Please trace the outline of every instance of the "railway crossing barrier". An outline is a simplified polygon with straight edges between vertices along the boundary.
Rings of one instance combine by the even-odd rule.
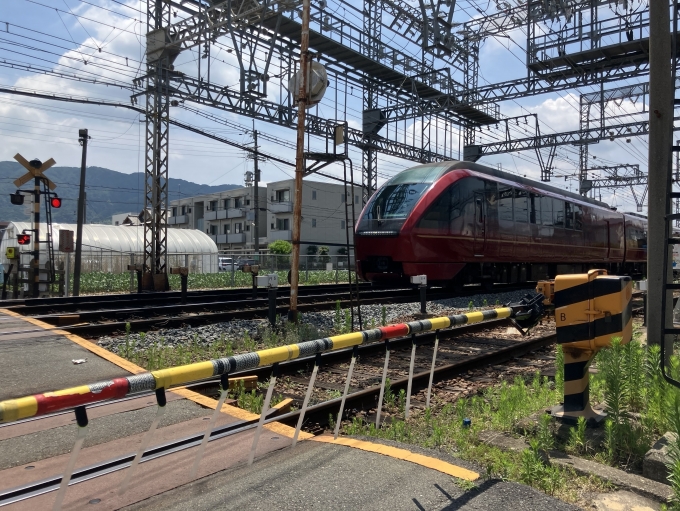
[[[568,422],[574,422],[580,417],[584,417],[591,423],[598,423],[604,419],[605,415],[592,409],[589,400],[589,366],[598,350],[611,346],[612,338],[619,337],[624,345],[632,340],[632,281],[630,277],[608,275],[606,270],[590,270],[587,274],[565,275],[557,276],[554,283],[554,299],[557,342],[562,345],[564,356],[564,405],[552,409],[552,415]]]
[[[156,415],[133,458],[123,457],[117,460],[117,468],[108,467],[107,471],[127,469],[118,494],[125,493],[139,463],[151,458],[147,449],[166,408],[166,390],[193,382],[216,378],[220,379],[220,396],[206,431],[198,438],[192,437],[179,440],[177,448],[199,447],[191,470],[191,477],[195,477],[208,441],[224,436],[224,427],[214,428],[231,385],[230,374],[271,365],[272,371],[260,416],[257,421],[245,421],[230,428],[238,432],[247,427],[255,427],[255,433],[247,463],[252,464],[256,454],[258,442],[265,422],[272,421],[270,405],[281,362],[314,355],[314,366],[298,419],[292,444],[296,444],[311,396],[323,352],[352,347],[352,355],[333,435],[337,438],[357,356],[358,346],[365,343],[385,341],[386,354],[377,412],[377,423],[379,424],[383,401],[390,350],[389,340],[411,335],[412,347],[405,414],[409,415],[411,386],[413,376],[415,355],[419,333],[435,332],[435,342],[427,394],[427,406],[429,407],[438,343],[437,333],[442,329],[492,320],[508,318],[520,329],[527,329],[535,325],[543,314],[543,298],[540,294],[500,308],[396,324],[237,355],[142,373],[86,385],[14,399],[0,401],[0,422],[6,423],[67,410],[74,410],[78,427],[76,441],[63,475],[54,478],[53,487],[42,482],[42,492],[58,490],[53,509],[59,510],[73,473],[78,456],[87,432],[88,422],[86,406],[150,392],[155,393],[157,405]],[[0,506],[30,496],[30,491],[19,488],[0,492]]]

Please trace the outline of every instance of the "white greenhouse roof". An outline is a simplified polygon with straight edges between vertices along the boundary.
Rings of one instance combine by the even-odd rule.
[[[93,224],[84,224],[83,229],[83,251],[101,250],[128,253],[142,253],[144,249],[144,226],[120,226]],[[167,228],[167,246],[168,254],[197,254],[218,253],[217,244],[206,234],[201,231],[193,229],[183,229]],[[4,244],[11,239],[16,239],[16,234],[31,228],[31,222],[11,222],[8,226],[3,240]],[[75,236],[77,229],[76,224],[67,224],[53,223],[53,245],[58,251],[59,241],[59,230],[72,230]],[[40,223],[40,239],[45,241],[46,224]]]

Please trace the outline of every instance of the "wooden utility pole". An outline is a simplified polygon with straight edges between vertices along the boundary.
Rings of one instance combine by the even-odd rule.
[[[300,68],[302,77],[298,94],[298,115],[296,157],[295,184],[293,210],[292,251],[291,270],[290,310],[288,315],[289,321],[297,321],[297,308],[299,272],[301,225],[301,214],[304,165],[304,150],[305,118],[307,99],[307,88],[309,61],[308,51],[309,43],[310,0],[303,0],[301,44]]]

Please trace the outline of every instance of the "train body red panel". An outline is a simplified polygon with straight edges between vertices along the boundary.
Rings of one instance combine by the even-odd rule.
[[[367,281],[406,280],[412,275],[427,274],[429,282],[450,283],[483,282],[512,282],[538,279],[604,265],[614,272],[640,274],[646,270],[646,219],[618,213],[603,203],[562,190],[468,162],[444,162],[415,167],[397,175],[376,192],[362,212],[356,227],[355,246],[358,273]]]

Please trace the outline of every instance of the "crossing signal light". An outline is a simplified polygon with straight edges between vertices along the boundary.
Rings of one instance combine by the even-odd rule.
[[[11,204],[16,205],[23,205],[24,201],[24,196],[18,192],[17,193],[11,194],[10,193]]]
[[[31,236],[27,234],[18,234],[17,237],[17,241],[19,245],[29,245]]]
[[[54,196],[56,197],[52,197],[50,203],[51,203],[51,207],[56,208],[60,208],[62,204],[62,199],[58,197]]]

